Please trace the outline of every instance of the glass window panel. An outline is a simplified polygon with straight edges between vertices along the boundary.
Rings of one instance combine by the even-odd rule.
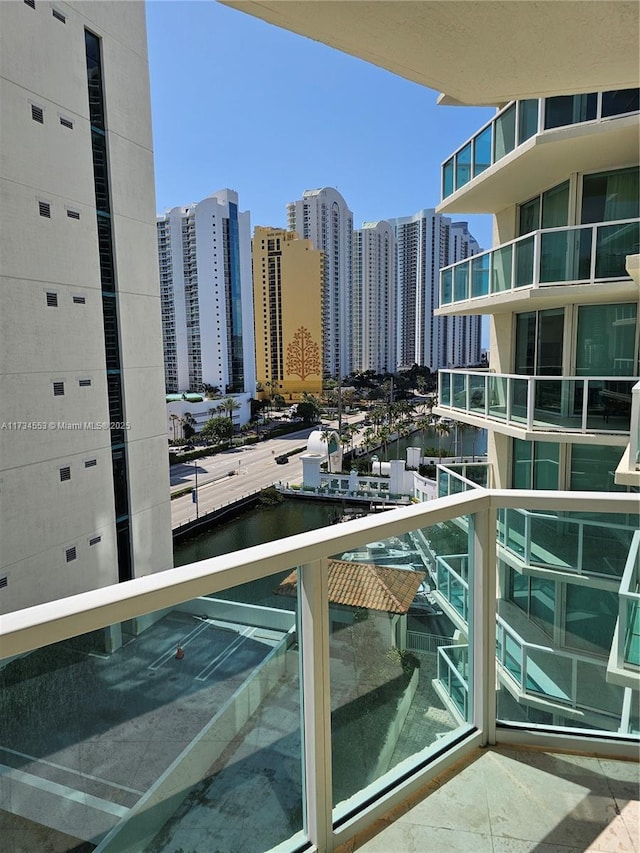
[[[542,489],[557,490],[559,482],[559,445],[554,442],[540,442],[536,441],[534,445],[533,489]]]
[[[500,292],[511,289],[512,263],[512,245],[507,245],[495,250],[492,254],[492,293]]]
[[[489,378],[490,415],[495,418],[506,419],[507,380],[503,377],[490,375]]]
[[[567,181],[546,191],[542,195],[542,209],[541,228],[550,228],[566,226],[568,222],[569,186],[569,181]]]
[[[464,263],[454,267],[454,301],[462,301],[468,299],[469,269],[469,263]]]
[[[454,167],[453,158],[444,164],[443,169],[443,198],[444,198],[451,194],[454,190]]]
[[[530,593],[531,597],[530,606],[530,613],[532,618],[542,625],[547,634],[552,635],[553,633],[555,605],[555,598],[556,584],[550,580],[536,577],[531,577],[530,582]]]
[[[519,119],[518,122],[518,144],[522,143],[531,137],[537,132],[538,124],[538,99],[526,99],[518,102]]]
[[[640,170],[637,166],[631,168],[605,172],[583,176],[583,183],[581,217],[582,223],[592,223],[635,218],[640,216],[639,180],[640,176]]]
[[[519,206],[519,227],[518,236],[524,235],[540,228],[540,196],[537,197]]]
[[[467,729],[472,712],[472,676],[468,648],[468,615],[470,611],[473,572],[470,562],[473,518],[463,517],[452,522],[421,529],[340,554],[330,566],[329,587],[329,628],[333,799],[336,817],[343,817],[367,797],[367,788],[407,759],[422,760],[428,750],[442,745],[442,734],[452,736]],[[388,596],[380,595],[380,589],[387,589]],[[389,600],[400,602],[390,609]]]
[[[537,352],[536,359],[536,374],[557,376],[562,374],[564,327],[564,308],[557,308],[538,312]]]
[[[529,578],[517,572],[509,566],[507,569],[510,577],[510,594],[509,599],[528,615],[529,607]]]
[[[615,472],[625,448],[615,446],[572,444],[571,451],[570,489],[588,491],[626,491],[626,487],[616,485],[614,479]]]
[[[456,166],[456,189],[460,188],[470,180],[471,176],[471,142],[457,153],[455,158]]]
[[[473,174],[476,176],[488,168],[491,164],[492,140],[492,126],[491,124],[475,137],[473,144]]]
[[[588,94],[556,96],[545,99],[545,129],[569,125],[595,119],[597,108],[597,93]]]
[[[512,474],[512,488],[517,489],[528,489],[532,488],[532,468],[533,448],[531,442],[518,439],[513,439]]]
[[[516,315],[516,340],[514,373],[521,374],[533,375],[535,371],[536,330],[537,320],[535,312],[529,312]]]
[[[515,148],[515,136],[516,106],[514,103],[495,119],[494,126],[494,163]]]
[[[636,88],[632,89],[616,90],[602,93],[602,116],[607,117],[640,111],[640,89]]]
[[[481,375],[473,374],[469,377],[470,410],[483,413],[485,409],[485,377]],[[472,426],[475,438],[476,431]]]
[[[596,259],[595,278],[629,278],[626,263],[627,256],[640,253],[640,222],[603,226],[597,228],[596,239]]]
[[[296,624],[296,597],[274,595],[276,610],[239,602],[232,589],[227,589],[228,601],[218,596],[203,597],[43,647],[11,661],[3,661],[0,700],[4,745],[12,744],[14,768],[30,776],[29,821],[20,813],[20,839],[24,850],[93,850],[105,833],[124,821],[114,846],[123,849],[176,851],[188,835],[187,850],[264,850],[282,844],[303,827],[303,804],[300,671]],[[273,591],[284,575],[270,576],[262,580]],[[4,820],[12,807],[12,797],[3,798]]]
[[[440,371],[438,372],[440,388],[440,400],[443,405],[451,406],[451,373],[444,371]]]
[[[491,254],[488,253],[472,258],[471,262],[472,274],[472,288],[471,297],[487,296],[489,291],[490,255]]]
[[[592,233],[590,229],[569,229],[565,231],[554,231],[541,233],[540,282],[545,283],[579,281],[588,281],[590,277]]]
[[[608,655],[618,614],[618,596],[615,592],[599,589],[598,594],[594,596],[594,590],[587,586],[579,586],[575,584],[566,584],[565,644],[573,648]]]
[[[521,240],[514,244],[515,258],[515,287],[529,286],[533,283],[534,275],[534,248],[535,246],[533,234],[531,237]]]
[[[441,288],[440,297],[441,305],[451,304],[452,298],[452,292],[453,270],[449,268],[440,271],[440,280]]]
[[[579,306],[578,311],[578,324],[576,348],[576,374],[580,376],[636,376],[637,366],[635,358],[637,318],[637,303],[623,303],[619,304]]]

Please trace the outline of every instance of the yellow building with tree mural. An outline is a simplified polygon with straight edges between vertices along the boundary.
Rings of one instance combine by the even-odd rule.
[[[254,231],[253,244],[253,279],[255,330],[256,377],[267,396],[282,395],[286,401],[298,401],[303,393],[318,394],[322,391],[322,286],[323,252],[314,248],[311,240],[298,238],[297,232],[257,226]]]

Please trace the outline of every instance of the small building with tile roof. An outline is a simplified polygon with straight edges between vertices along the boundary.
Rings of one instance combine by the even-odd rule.
[[[409,570],[342,560],[329,560],[328,591],[332,630],[353,623],[355,613],[366,610],[370,615],[389,622],[390,646],[405,648],[406,626],[406,615],[425,577],[425,573]],[[277,594],[295,596],[297,592],[297,572],[295,570],[284,579],[276,590]]]

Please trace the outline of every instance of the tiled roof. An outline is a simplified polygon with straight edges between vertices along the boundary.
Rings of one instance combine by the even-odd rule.
[[[349,561],[329,560],[328,587],[330,603],[400,614],[406,613],[414,599],[420,585],[425,577],[425,573],[370,564],[365,564]],[[275,592],[279,594],[296,595],[297,587],[297,572],[295,571],[284,579]]]

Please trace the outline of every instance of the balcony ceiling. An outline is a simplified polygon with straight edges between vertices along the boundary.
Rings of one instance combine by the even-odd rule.
[[[639,3],[622,0],[567,0],[563,2],[507,0],[448,0],[375,0],[221,0],[222,3],[380,66],[400,76],[446,94],[442,102],[480,105],[497,104],[516,99],[639,86]]]

